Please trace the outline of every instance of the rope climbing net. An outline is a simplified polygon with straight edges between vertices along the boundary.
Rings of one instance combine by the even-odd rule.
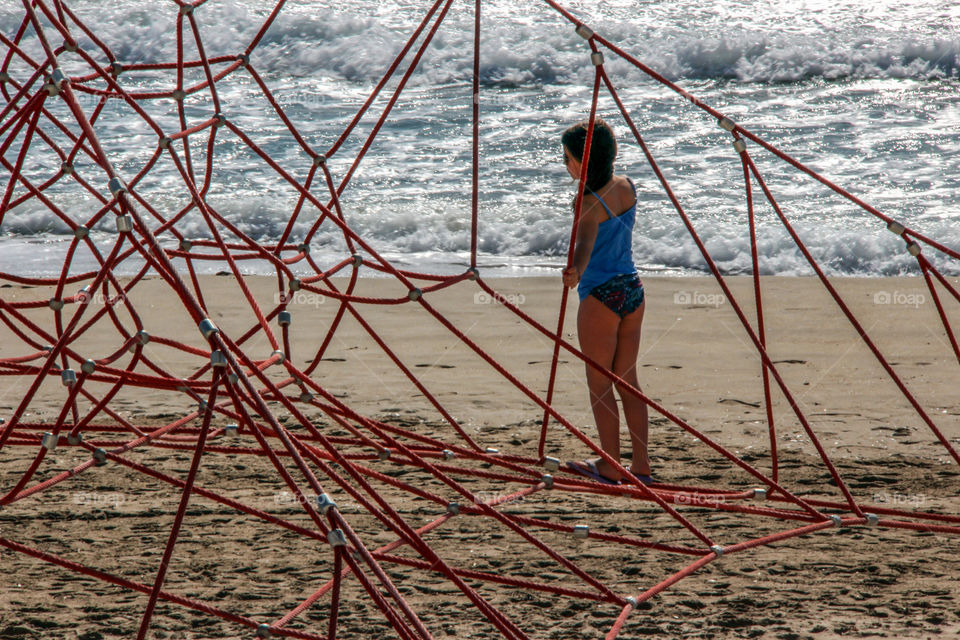
[[[11,486],[0,486],[0,506],[6,507],[90,475],[109,483],[111,468],[120,468],[178,492],[179,502],[152,580],[142,581],[27,544],[7,529],[0,536],[3,548],[146,596],[137,637],[146,638],[160,601],[213,616],[262,637],[335,638],[351,598],[366,598],[399,638],[433,638],[424,614],[391,575],[396,566],[412,568],[414,579],[440,576],[490,633],[516,639],[531,637],[523,622],[490,602],[490,586],[600,603],[618,614],[606,637],[615,639],[639,605],[719,558],[829,528],[869,526],[959,534],[960,516],[863,505],[838,469],[767,349],[753,195],[758,189],[841,312],[917,415],[957,464],[960,459],[951,441],[898,374],[795,231],[750,154],[750,142],[860,208],[903,240],[918,266],[958,363],[960,352],[945,305],[960,301],[960,294],[923,251],[927,247],[949,260],[960,260],[959,252],[884,214],[688,93],[591,29],[553,0],[543,3],[571,23],[585,44],[584,60],[594,66],[589,118],[595,121],[601,92],[608,93],[758,354],[770,440],[769,472],[758,469],[662,405],[591,360],[563,337],[567,292],[563,292],[556,329],[542,325],[482,278],[477,264],[481,99],[472,100],[472,183],[469,268],[452,277],[402,270],[385,258],[350,224],[348,187],[454,2],[434,2],[351,121],[330,146],[320,152],[289,116],[254,65],[253,53],[285,4],[278,2],[247,46],[235,55],[207,57],[197,22],[206,0],[176,1],[176,61],[128,65],[62,0],[23,0],[23,17],[14,35],[0,34],[5,50],[0,76],[5,105],[0,112],[0,159],[7,174],[0,214],[37,202],[73,231],[59,278],[31,277],[3,270],[0,280],[54,293],[27,300],[0,294],[0,320],[19,341],[0,361],[0,375],[25,384],[22,397],[0,428],[0,450],[28,450],[32,459]],[[751,240],[754,314],[748,315],[716,265],[605,70],[607,55],[623,60],[689,101],[728,132],[743,169],[745,205]],[[247,615],[213,601],[170,591],[167,571],[190,524],[188,505],[198,497],[311,541],[324,573],[296,605],[273,619]],[[748,490],[641,483],[554,406],[560,353],[598,369],[666,419],[734,465],[756,488]],[[480,445],[363,314],[372,305],[415,305],[525,397],[542,419],[537,449],[498,450]],[[446,438],[363,414],[330,391],[319,366],[345,318],[353,318],[444,422]],[[478,287],[553,345],[547,393],[534,392],[431,302],[450,287]],[[265,173],[297,194],[280,239],[267,245],[250,237],[207,198],[218,177],[213,163],[226,137],[258,157]],[[548,491],[556,501],[580,496],[644,502],[671,519],[684,542],[665,543],[631,531],[613,533],[506,511],[503,505]],[[450,520],[477,519],[517,541],[511,554],[544,557],[563,579],[476,570],[445,558],[435,537]],[[196,480],[207,458],[228,455],[266,460],[302,509],[303,523],[275,515]],[[616,590],[550,541],[562,535],[690,560],[663,580]],[[777,393],[786,401],[832,479],[836,500],[806,497],[781,482],[772,401]],[[235,122],[220,88],[241,78],[252,82],[307,159],[298,167],[283,167]],[[122,104],[157,136],[152,154],[136,171],[124,176],[101,138],[108,101]],[[568,472],[546,451],[551,424],[620,469],[627,480],[619,487],[594,483]],[[690,517],[689,493],[711,497],[696,508],[739,513],[779,523],[775,532],[725,545]],[[246,332],[227,332],[213,320],[224,312],[203,289],[197,264],[224,264],[242,293],[243,310],[252,319]],[[291,345],[296,331],[289,305],[299,291],[320,296],[332,318],[305,367]],[[150,278],[160,278],[169,304],[181,304],[195,338],[186,341],[152,324],[137,302],[137,288]],[[130,386],[162,393],[175,417],[161,424],[139,423],[111,405]],[[337,176],[329,164],[377,104],[382,110],[345,172]],[[146,178],[162,164],[174,170],[185,205],[172,212],[157,204],[161,189]],[[182,478],[133,455],[153,447],[189,452],[190,464]],[[276,274],[277,293],[272,304],[258,298],[245,282],[241,266],[254,262]],[[358,296],[358,277],[365,270],[391,278],[408,293],[394,298]],[[322,228],[340,234],[345,251],[333,264],[323,264],[310,253]],[[56,418],[31,421],[31,412],[47,381],[61,380]],[[437,517],[417,528],[392,496],[412,497],[436,506]],[[31,158],[42,151],[61,162],[42,183],[28,178]],[[480,97],[481,2],[476,0],[472,95]],[[337,500],[355,502],[358,512],[392,536],[388,543],[374,542],[361,518],[338,507]],[[147,346],[161,345],[191,364],[187,374],[151,355]],[[145,92],[124,79],[145,71],[163,79],[166,88]],[[179,126],[162,128],[152,111],[173,101]],[[50,472],[50,462],[66,452],[83,454],[82,461],[61,472]],[[82,346],[89,335],[112,336],[110,350],[92,354]],[[506,489],[489,500],[470,483],[478,479]],[[200,216],[205,240],[184,231],[187,216]],[[71,263],[80,254],[91,255],[98,267],[81,273]],[[380,462],[412,472],[406,477],[376,469]],[[578,197],[568,256],[570,264],[581,204]],[[206,117],[192,119],[197,104],[213,105]],[[64,192],[90,209],[62,206]],[[23,45],[28,40],[39,42],[42,56]],[[136,264],[132,278],[115,273]],[[273,352],[260,358],[260,340]],[[103,305],[85,304],[96,295]]]

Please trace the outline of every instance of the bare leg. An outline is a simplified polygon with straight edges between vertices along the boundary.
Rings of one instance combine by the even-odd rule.
[[[578,334],[580,347],[584,354],[605,368],[612,370],[614,358],[617,351],[619,316],[591,295],[580,302],[578,317]],[[619,423],[619,414],[611,380],[587,364],[586,374],[591,404],[598,432],[601,448],[615,460],[619,462],[620,452]],[[622,474],[600,458],[597,462],[598,469],[603,476],[613,480],[619,480]]]
[[[649,425],[647,405],[623,386],[617,385],[632,445],[632,459],[630,470],[633,474],[650,475],[650,468],[648,456],[648,435]],[[639,308],[622,319],[619,326],[617,344],[612,370],[627,383],[640,390],[636,369],[641,333],[641,328],[645,307],[645,301]]]

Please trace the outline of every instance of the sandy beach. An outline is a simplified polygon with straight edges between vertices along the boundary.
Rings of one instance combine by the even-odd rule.
[[[928,638],[960,635],[958,536],[859,526],[831,529],[721,558],[648,601],[631,614],[620,638]],[[960,470],[815,278],[763,277],[763,293],[768,353],[858,502],[894,508],[960,515]],[[642,389],[655,401],[767,475],[772,467],[760,359],[728,300],[712,278],[647,277],[647,310],[639,364]],[[152,584],[180,495],[175,488],[121,466],[96,467],[0,509],[0,536],[135,581]],[[329,579],[331,567],[323,544],[194,495],[164,588],[206,601],[226,610],[272,623]],[[512,455],[535,457],[542,411],[417,302],[396,305],[356,304],[364,319],[477,443]],[[839,278],[831,281],[924,410],[955,446],[960,446],[959,365],[921,278]],[[0,638],[134,638],[147,597],[4,549],[0,581]],[[463,442],[356,319],[347,313],[311,379],[359,413],[454,445]],[[539,396],[547,390],[553,343],[469,280],[423,296],[425,301]],[[698,543],[677,522],[647,501],[556,491],[540,492],[498,508],[511,513],[674,545]],[[426,541],[454,566],[582,588],[585,583],[488,518],[458,516],[430,533]],[[472,581],[479,591],[533,638],[602,638],[621,610],[615,605]],[[689,557],[530,528],[543,540],[620,595],[637,595],[689,564]],[[754,479],[667,419],[652,411],[650,450],[657,480],[674,485],[744,490],[759,486]],[[306,527],[312,525],[265,458],[212,450],[204,456],[197,484]],[[388,574],[437,638],[497,637],[493,628],[445,578],[404,564],[388,564]],[[204,347],[195,325],[159,278],[139,283],[129,295],[152,339],[143,352],[165,370],[183,377],[206,361],[163,344],[163,338]],[[833,500],[842,497],[782,393],[773,391],[781,484],[798,495]],[[291,305],[290,350],[284,355],[302,369],[312,361],[338,309],[337,302],[303,289]],[[797,526],[778,519],[721,511],[691,498],[681,511],[724,546]],[[197,408],[183,392],[126,387],[110,404],[120,416],[138,425],[165,425]],[[558,278],[507,278],[488,281],[498,293],[552,331],[556,328],[561,291]],[[161,601],[149,638],[253,637],[239,625]],[[223,333],[235,340],[257,323],[233,277],[202,276],[203,300]],[[553,404],[570,422],[594,436],[581,362],[561,351]],[[338,638],[392,637],[390,628],[356,581],[345,581]],[[135,462],[182,479],[190,465],[189,451],[151,446],[128,453]],[[64,389],[57,374],[44,383],[23,421],[52,426],[63,403]],[[439,506],[381,483],[384,497],[416,527],[443,514]],[[396,538],[347,495],[341,495],[342,512],[372,549]],[[6,494],[35,457],[36,444],[0,449],[0,481]],[[97,359],[115,351],[120,343],[108,319],[73,344],[78,352]],[[63,445],[48,454],[31,485],[88,460],[86,450]],[[583,458],[588,450],[554,420],[547,434],[546,454],[563,460]],[[394,459],[364,463],[392,477],[440,492],[445,488],[419,470]],[[0,417],[9,416],[34,378],[29,375],[0,378]],[[406,288],[387,278],[361,278],[354,294],[382,299],[406,297]],[[289,627],[323,635],[330,602],[322,599]],[[250,291],[267,312],[276,306],[277,279],[248,276]],[[9,303],[50,298],[44,288],[5,285],[0,294]],[[755,323],[751,278],[728,279],[748,318]],[[0,330],[0,359],[32,353],[5,325]],[[254,360],[266,360],[274,349],[260,332],[242,346]],[[488,499],[517,488],[474,478],[463,481]],[[314,406],[305,411],[327,434],[346,434]],[[576,295],[570,296],[563,337],[575,344]],[[45,307],[23,312],[52,331],[52,311]],[[950,321],[960,327],[958,304],[943,298]],[[294,434],[302,432],[275,402],[276,415]],[[229,445],[256,446],[251,436],[240,434]],[[280,365],[266,371],[276,381],[288,376]],[[96,434],[112,443],[130,438]]]

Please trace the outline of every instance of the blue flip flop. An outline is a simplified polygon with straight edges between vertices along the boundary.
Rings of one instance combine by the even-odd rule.
[[[568,461],[566,466],[569,470],[601,483],[620,486],[621,482],[612,480],[601,475],[598,470],[595,463],[589,460],[581,461]]]

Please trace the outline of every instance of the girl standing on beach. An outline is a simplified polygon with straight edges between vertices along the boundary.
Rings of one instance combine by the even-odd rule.
[[[581,213],[574,252],[573,265],[563,271],[563,284],[570,288],[577,286],[580,302],[577,321],[580,349],[588,357],[639,390],[636,368],[645,305],[643,287],[632,259],[632,233],[636,212],[636,190],[630,178],[613,174],[617,145],[613,130],[598,117],[594,126]],[[619,414],[611,380],[587,364],[586,373],[590,399],[602,449],[615,460],[620,461]],[[632,445],[631,472],[643,482],[652,482],[647,451],[648,429],[648,413],[646,404],[617,384]],[[564,164],[573,180],[579,180],[589,122],[584,121],[571,127],[562,134]],[[602,458],[568,463],[570,469],[598,481],[615,484],[619,482],[622,474]]]

